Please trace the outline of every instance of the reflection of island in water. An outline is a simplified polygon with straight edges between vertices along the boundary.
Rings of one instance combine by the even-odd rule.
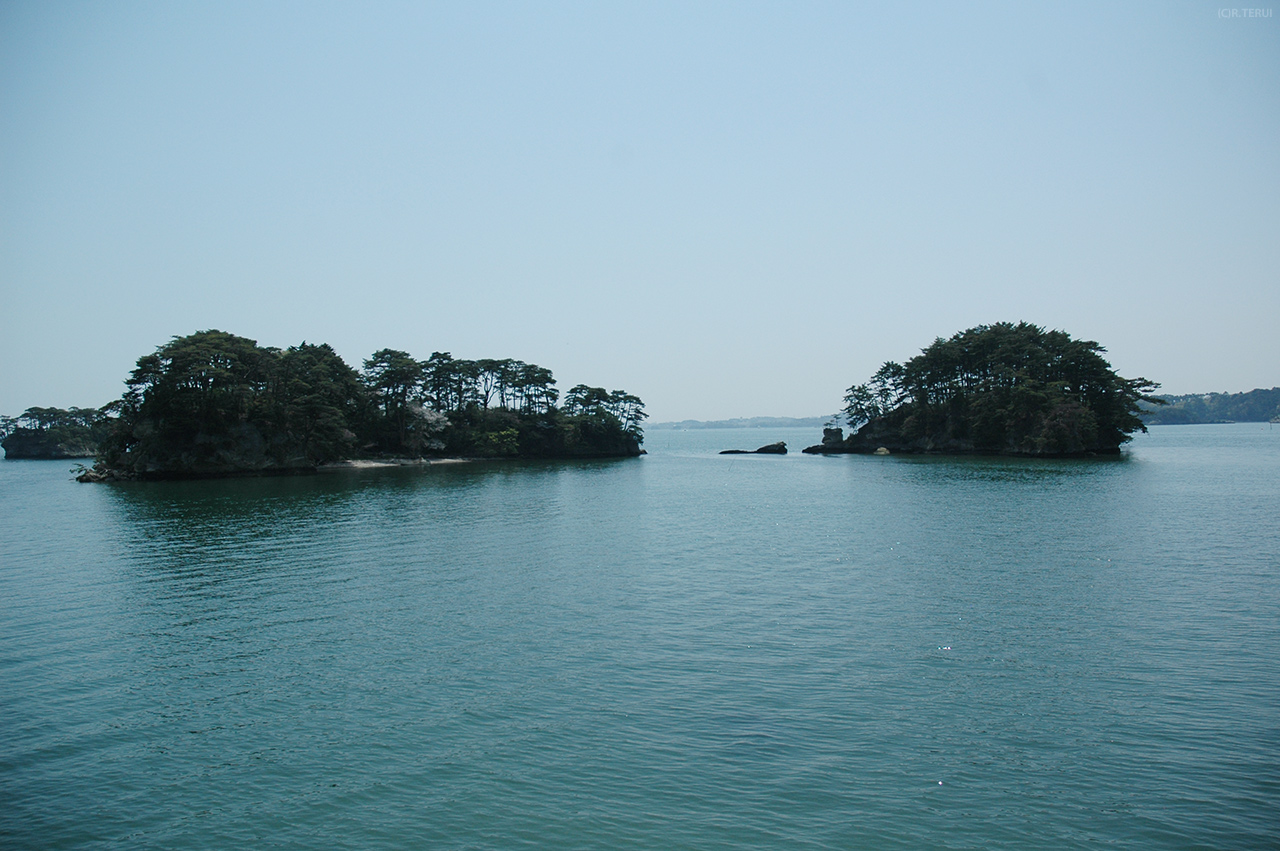
[[[554,509],[554,498],[516,508],[506,503],[510,488],[553,494],[564,479],[628,464],[617,458],[517,459],[504,463],[465,463],[461,465],[401,466],[328,471],[312,476],[235,476],[218,479],[125,482],[107,490],[109,503],[133,538],[127,552],[140,545],[150,564],[163,563],[182,573],[200,564],[206,567],[296,561],[310,548],[326,561],[334,558],[334,547],[355,559],[369,543],[371,517],[390,530],[424,526],[464,530],[481,518],[501,517],[513,527],[523,526],[533,518],[543,523]]]
[[[100,444],[97,467],[80,480],[187,478],[314,471],[320,465],[352,459],[422,458],[426,457],[521,458],[631,457],[642,454],[644,409],[640,399],[623,391],[576,385],[561,398],[550,369],[510,359],[460,360],[440,351],[420,362],[404,352],[383,349],[365,360],[361,374],[347,366],[330,346],[305,343],[283,350],[259,347],[254,341],[219,331],[207,331],[176,339],[138,360],[123,398],[112,406],[118,417]]]

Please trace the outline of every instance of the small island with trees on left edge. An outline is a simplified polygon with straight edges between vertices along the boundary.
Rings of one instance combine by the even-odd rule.
[[[192,478],[302,473],[345,461],[442,458],[600,458],[641,456],[643,401],[629,393],[577,384],[561,397],[550,370],[516,360],[463,360],[438,351],[422,362],[402,351],[382,349],[364,361],[361,373],[352,368],[327,344],[302,343],[284,350],[259,346],[256,341],[218,330],[207,330],[174,339],[138,360],[123,396],[78,424],[96,445],[96,464],[78,476],[79,481]],[[5,445],[40,428],[32,409],[9,424]]]

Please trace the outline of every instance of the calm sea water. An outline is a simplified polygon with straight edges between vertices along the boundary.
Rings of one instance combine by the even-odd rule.
[[[1092,461],[715,455],[783,439],[796,449],[818,438],[809,430],[651,432],[648,457],[611,462],[483,464],[255,480],[87,486],[69,482],[67,462],[0,462],[0,846],[7,848],[1072,848],[1277,848],[1280,831],[1280,427],[1245,425],[1156,427],[1123,458]]]

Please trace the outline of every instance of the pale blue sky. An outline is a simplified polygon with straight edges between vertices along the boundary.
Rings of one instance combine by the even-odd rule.
[[[1280,382],[1280,19],[1225,17],[1215,4],[496,3],[1,3],[0,22],[0,412],[14,414],[31,405],[99,405],[117,396],[135,360],[175,335],[216,327],[274,345],[328,341],[354,366],[379,347],[527,360],[553,369],[561,385],[599,384],[640,394],[655,419],[828,414],[885,359],[906,359],[932,340],[979,323],[1024,319],[1102,342],[1120,373],[1162,381],[1167,392],[1238,391]]]

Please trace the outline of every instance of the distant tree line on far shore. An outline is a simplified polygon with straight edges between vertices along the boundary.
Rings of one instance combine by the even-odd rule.
[[[1158,397],[1166,404],[1159,407],[1144,407],[1142,418],[1149,425],[1162,425],[1229,422],[1268,422],[1280,417],[1280,387],[1231,394],[1223,393],[1175,395],[1162,395]]]

